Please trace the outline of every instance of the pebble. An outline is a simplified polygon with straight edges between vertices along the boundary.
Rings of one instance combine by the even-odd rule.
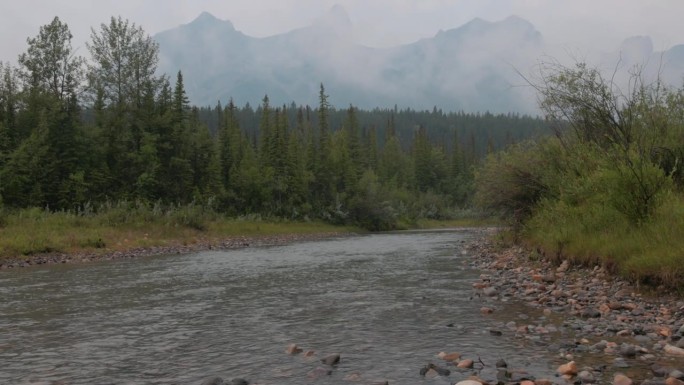
[[[470,264],[485,271],[474,286],[485,297],[491,296],[527,304],[538,311],[518,311],[492,331],[512,331],[511,338],[524,339],[526,344],[532,343],[547,346],[549,350],[573,361],[585,363],[587,359],[612,364],[582,369],[583,383],[606,383],[621,368],[631,368],[628,375],[638,383],[652,378],[645,368],[649,363],[662,362],[663,355],[684,357],[684,302],[665,295],[651,297],[637,293],[631,284],[613,275],[600,265],[587,268],[572,265],[566,259],[559,265],[542,258],[529,259],[530,254],[521,248],[495,249],[486,241],[475,241],[469,249],[469,254],[475,256]],[[576,366],[569,363],[558,367],[558,377],[566,378],[569,383],[580,381]],[[510,382],[510,373],[500,370],[497,379],[504,383]],[[505,317],[500,308],[491,316],[497,319]],[[616,377],[620,382],[628,383],[623,377]],[[675,369],[671,368],[663,376],[668,375]],[[488,302],[484,307],[494,309]],[[588,354],[606,356],[602,357],[587,356]],[[632,367],[632,360],[638,360]]]

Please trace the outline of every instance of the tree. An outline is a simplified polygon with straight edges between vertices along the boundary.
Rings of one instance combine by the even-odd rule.
[[[72,35],[67,24],[61,22],[56,16],[51,23],[41,27],[38,36],[27,39],[28,50],[19,56],[20,74],[28,89],[32,92],[40,91],[48,93],[60,100],[64,109],[72,105],[77,95],[77,89],[80,85],[83,78],[83,71],[84,59],[73,54],[71,43]]]
[[[146,83],[158,83],[159,81],[155,76],[157,66],[159,45],[139,27],[120,17],[116,18],[112,17],[109,24],[102,24],[99,32],[91,29],[91,42],[86,44],[94,62],[89,69],[89,80],[91,92],[102,90],[105,103],[126,111],[128,108],[140,106]]]
[[[93,60],[88,72],[88,89],[91,98],[95,100],[101,126],[101,142],[109,181],[107,190],[118,196],[132,195],[139,176],[146,171],[145,158],[149,156],[149,150],[142,154],[142,148],[150,138],[145,135],[152,131],[152,117],[145,108],[146,102],[155,95],[163,84],[165,78],[157,78],[155,74],[158,58],[158,44],[139,27],[120,17],[116,18],[112,17],[109,24],[102,24],[99,31],[91,29],[91,42],[86,44]]]

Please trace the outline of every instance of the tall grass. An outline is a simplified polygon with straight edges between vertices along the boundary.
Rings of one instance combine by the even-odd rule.
[[[626,278],[653,286],[663,285],[671,289],[680,290],[684,271],[684,198],[677,194],[670,194],[663,201],[649,220],[637,226],[631,223],[626,216],[609,207],[596,205],[580,208],[572,208],[562,205],[543,205],[526,225],[525,238],[528,243],[544,250],[549,258],[568,259],[577,264],[602,265]]]
[[[17,210],[0,209],[0,258],[17,257],[50,252],[63,252],[67,253],[82,252],[100,253],[144,247],[194,244],[200,242],[215,242],[235,236],[268,236],[286,234],[307,234],[358,230],[351,227],[334,226],[319,222],[295,222],[273,219],[263,219],[257,216],[236,218],[228,218],[218,213],[209,205],[197,205],[173,206],[124,201],[113,203],[108,203],[95,207],[85,206],[73,211],[52,212],[37,208]]]

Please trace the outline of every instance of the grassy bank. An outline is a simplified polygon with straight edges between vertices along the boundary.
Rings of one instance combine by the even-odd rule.
[[[85,253],[97,255],[142,248],[159,247],[188,246],[200,244],[216,244],[226,240],[244,237],[253,238],[287,235],[310,235],[330,233],[357,233],[367,231],[357,227],[334,225],[319,221],[291,221],[274,218],[265,219],[258,216],[235,218],[228,218],[211,209],[197,205],[173,207],[122,202],[117,204],[101,206],[96,210],[83,209],[76,211],[51,212],[44,209],[0,210],[0,260],[49,253],[66,253],[70,254]],[[406,229],[415,228],[425,229],[436,228],[489,226],[498,224],[490,219],[482,218],[479,214],[466,213],[456,220],[420,220],[402,227]]]
[[[633,79],[634,89],[623,92],[596,70],[580,65],[575,68],[560,68],[546,76],[540,89],[543,110],[560,126],[555,137],[517,144],[500,153],[490,155],[477,174],[477,201],[484,207],[497,212],[509,219],[518,241],[539,249],[552,259],[567,259],[574,263],[590,265],[600,264],[614,272],[634,281],[656,287],[661,286],[680,291],[684,290],[684,170],[684,89],[667,89],[660,83],[647,84],[638,78]]]
[[[354,227],[335,226],[320,222],[296,222],[280,220],[263,220],[257,217],[245,218],[226,218],[202,207],[192,206],[165,209],[143,206],[110,207],[97,213],[69,212],[49,212],[38,208],[3,212],[0,218],[0,259],[54,252],[71,253],[92,253],[96,254],[157,246],[192,245],[200,242],[213,243],[234,237],[250,237],[311,234],[335,232],[357,232],[362,230]]]
[[[610,207],[559,207],[560,205],[540,208],[527,224],[522,237],[527,243],[541,248],[551,258],[567,258],[576,263],[591,265],[600,264],[633,281],[657,286],[662,284],[672,289],[681,290],[681,281],[684,276],[684,202],[681,196],[672,195],[663,201],[648,220],[638,225],[634,225]]]

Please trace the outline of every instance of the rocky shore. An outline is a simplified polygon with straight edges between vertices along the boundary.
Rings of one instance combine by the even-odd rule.
[[[485,237],[468,245],[466,252],[474,257],[471,266],[484,272],[473,286],[474,296],[482,302],[482,314],[498,322],[499,328],[490,332],[517,338],[537,346],[545,346],[558,367],[552,378],[536,379],[532,373],[514,378],[510,372],[500,371],[495,382],[545,385],[550,383],[563,384],[604,384],[627,385],[684,384],[684,301],[677,296],[656,290],[646,293],[627,282],[612,275],[600,266],[572,266],[567,260],[555,265],[532,252],[517,247],[500,249]]]
[[[166,246],[161,246],[109,251],[73,253],[53,253],[37,254],[28,256],[0,259],[0,270],[19,268],[51,264],[76,263],[134,258],[152,256],[188,253],[207,250],[227,250],[247,247],[266,246],[275,246],[304,241],[311,241],[328,238],[349,235],[349,233],[337,232],[324,232],[326,233],[302,234],[290,234],[266,236],[239,236],[227,238],[220,241],[199,240],[194,243],[185,245],[177,244]]]

